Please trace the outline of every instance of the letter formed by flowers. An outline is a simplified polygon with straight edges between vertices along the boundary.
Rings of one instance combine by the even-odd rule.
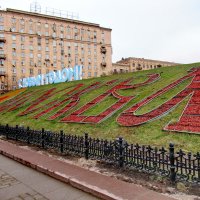
[[[148,97],[137,103],[128,109],[121,113],[117,119],[118,123],[123,126],[136,126],[156,119],[168,113],[187,97],[190,95],[190,99],[185,109],[184,110],[182,115],[177,123],[172,124],[168,124],[164,129],[169,131],[190,132],[196,132],[194,133],[200,132],[200,69],[193,69],[189,74],[183,77],[162,89]],[[166,102],[155,109],[149,112],[142,115],[138,115],[134,114],[137,110],[157,97],[170,90],[191,77],[193,77],[192,82],[183,90],[176,95],[171,99]]]
[[[61,122],[81,123],[100,123],[112,115],[117,111],[120,109],[134,98],[134,96],[122,96],[117,93],[117,90],[124,89],[134,89],[144,85],[149,84],[159,79],[160,75],[158,74],[150,74],[148,80],[142,83],[133,85],[128,85],[132,79],[128,79],[119,83],[115,86],[97,97],[69,115],[60,120],[62,121]],[[108,97],[108,96],[112,96],[119,100],[118,101],[105,110],[99,114],[95,116],[87,116],[83,115],[83,113],[102,101]]]
[[[72,90],[71,90],[63,95],[62,97],[64,97],[64,100],[61,100],[53,101],[49,103],[49,107],[44,110],[41,112],[35,115],[33,118],[37,119],[59,107],[64,106],[51,116],[47,119],[52,120],[53,120],[57,118],[61,115],[68,111],[72,108],[76,106],[80,100],[80,96],[87,92],[88,92],[95,89],[101,85],[99,84],[101,83],[97,82],[90,85],[84,89],[80,90],[81,91],[75,92],[85,85],[81,84],[76,85]],[[68,102],[70,103],[67,103]]]
[[[41,90],[38,90],[34,92],[30,91],[24,92],[21,94],[20,94],[14,98],[13,98],[9,100],[8,100],[0,105],[0,112],[8,112],[13,111],[21,107],[27,103],[30,102],[32,96],[33,96],[37,93],[39,92],[40,94]]]

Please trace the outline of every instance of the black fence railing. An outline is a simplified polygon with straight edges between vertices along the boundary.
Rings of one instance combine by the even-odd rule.
[[[153,148],[150,146],[144,146],[129,144],[121,137],[120,137],[113,141],[111,141],[96,139],[89,137],[87,133],[83,136],[69,135],[63,133],[61,130],[60,133],[56,133],[42,129],[41,131],[35,130],[31,130],[29,127],[27,128],[16,126],[17,127],[12,127],[8,125],[4,126],[0,124],[0,135],[4,136],[8,139],[12,139],[18,141],[26,142],[27,144],[31,144],[36,145],[42,148],[48,149],[52,149],[56,150],[61,153],[68,153],[78,155],[86,158],[87,159],[95,159],[111,163],[119,167],[123,167],[125,166],[129,168],[147,172],[159,174],[163,176],[169,177],[172,182],[179,181],[185,181],[200,184],[200,153],[198,152],[195,154],[189,153],[185,153],[181,150],[175,153],[174,145],[172,144],[169,145],[169,150],[166,150],[163,146],[160,150],[158,147]]]

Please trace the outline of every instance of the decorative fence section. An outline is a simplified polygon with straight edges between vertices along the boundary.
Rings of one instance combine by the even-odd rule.
[[[41,131],[35,130],[31,130],[29,127],[25,128],[17,126],[16,127],[12,127],[8,125],[4,126],[0,124],[0,135],[4,136],[8,139],[12,139],[18,141],[26,142],[27,144],[31,144],[36,145],[42,148],[55,150],[61,153],[68,153],[81,156],[87,159],[95,159],[110,163],[119,167],[126,167],[131,169],[135,169],[146,172],[160,174],[158,175],[169,177],[172,182],[179,181],[186,181],[200,184],[200,153],[198,152],[195,154],[190,153],[186,154],[181,150],[175,153],[174,145],[170,143],[168,151],[164,148],[158,149],[157,147],[153,148],[150,146],[145,146],[129,144],[121,137],[120,137],[113,141],[102,140],[89,137],[87,133],[83,136],[69,135],[63,133],[61,130],[60,133],[56,133],[42,129]]]

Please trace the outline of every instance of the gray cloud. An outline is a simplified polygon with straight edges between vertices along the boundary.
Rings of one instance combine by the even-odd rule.
[[[200,14],[200,1],[196,0],[123,0],[100,0],[75,0],[71,1],[59,0],[54,1],[46,0],[47,1],[37,0],[43,6],[47,6],[65,10],[70,10],[75,12],[79,12],[81,21],[83,20],[100,23],[103,26],[109,27],[113,29],[112,35],[113,55],[113,62],[122,58],[131,56],[166,60],[183,63],[187,63],[200,61],[200,28],[199,24]],[[0,5],[4,7],[9,7],[21,9],[29,9],[30,0],[0,0]]]

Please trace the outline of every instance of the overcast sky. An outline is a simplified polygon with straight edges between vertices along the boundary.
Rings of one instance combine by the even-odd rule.
[[[123,57],[138,57],[163,60],[183,63],[200,62],[200,0],[69,0],[71,1],[63,0],[36,0],[43,8],[48,7],[77,12],[79,13],[79,19],[82,20],[98,23],[102,26],[112,28],[113,63]],[[25,10],[29,10],[30,4],[34,0],[0,0],[0,6],[4,8],[13,8]]]

